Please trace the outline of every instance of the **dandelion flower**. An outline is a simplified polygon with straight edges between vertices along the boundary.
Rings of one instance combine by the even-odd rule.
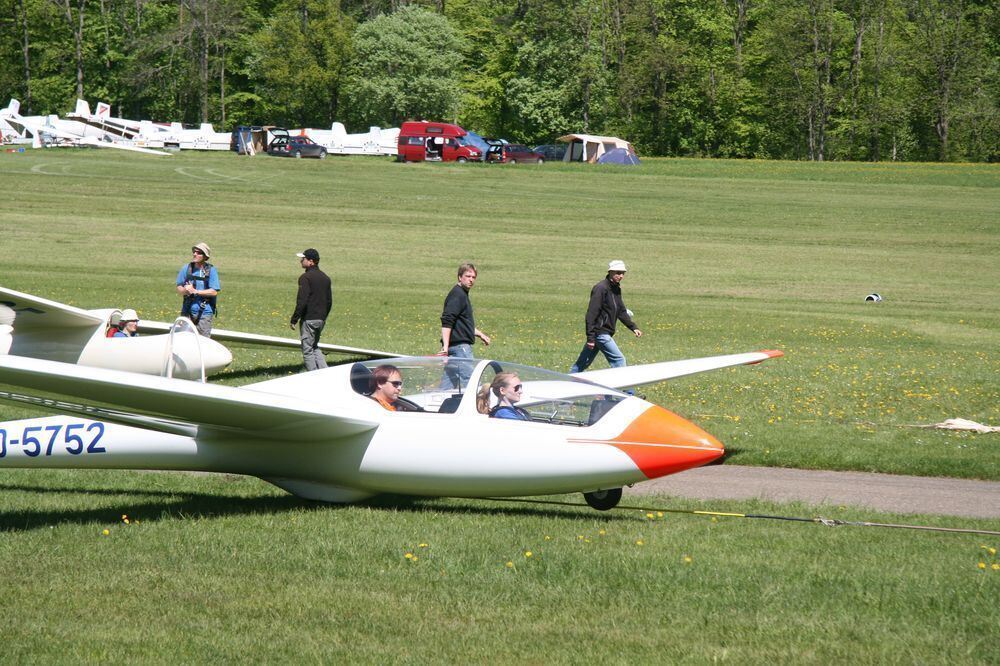
[[[547,535],[545,535],[544,538],[545,541],[551,540],[551,536]]]
[[[102,531],[102,535],[106,536],[110,535],[110,531],[109,529],[105,529]]]
[[[662,518],[663,518],[664,514],[662,511],[658,511],[657,513],[657,517]]]
[[[417,546],[420,548],[424,548],[428,547],[428,544],[426,543],[421,543]]]
[[[643,546],[644,545],[644,541],[642,540],[638,540],[634,543],[639,546]]]
[[[997,551],[996,548],[992,547],[991,547],[987,549],[987,552],[991,555],[996,555]]]
[[[981,569],[986,569],[986,563],[981,561],[978,564],[978,568]]]
[[[1000,571],[1000,564],[996,563],[993,563],[991,566],[992,570],[996,571]]]
[[[512,561],[507,561],[505,566],[508,568],[513,568],[514,565]]]
[[[408,552],[403,556],[407,559],[413,559],[414,557],[414,555],[412,553]]]
[[[128,517],[127,514],[123,514],[121,517],[121,518],[123,521],[127,521]]]
[[[652,513],[646,513],[646,518],[648,519],[652,519],[654,518],[654,514]]]
[[[527,559],[528,558],[532,557],[533,554],[532,551],[525,551],[524,555]]]
[[[602,536],[606,535],[606,530],[602,529],[600,530],[599,530],[598,534]]]
[[[683,558],[684,563],[689,564],[693,563],[693,559],[690,555],[685,555]]]

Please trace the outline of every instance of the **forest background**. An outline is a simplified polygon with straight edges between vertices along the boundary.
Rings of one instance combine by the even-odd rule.
[[[358,132],[370,125],[397,126],[405,119],[451,120],[482,134],[535,145],[572,131],[625,136],[645,155],[796,159],[1000,161],[1000,10],[994,0],[413,0],[0,0],[0,96],[20,98],[24,114],[66,114],[78,98],[112,103],[113,115],[161,121],[212,122],[221,130],[244,124],[327,127],[335,120]]]

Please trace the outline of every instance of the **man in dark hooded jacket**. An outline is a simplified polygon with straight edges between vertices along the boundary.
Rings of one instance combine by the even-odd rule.
[[[609,261],[607,276],[592,288],[589,305],[586,316],[586,342],[577,360],[571,368],[570,373],[582,372],[590,366],[599,351],[603,353],[611,367],[621,367],[627,365],[625,358],[613,339],[616,329],[616,323],[620,321],[631,330],[637,338],[642,337],[642,331],[638,329],[622,299],[620,284],[628,269],[624,262],[620,260]]]

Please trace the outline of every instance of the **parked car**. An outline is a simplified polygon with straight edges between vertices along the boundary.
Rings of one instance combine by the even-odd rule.
[[[563,161],[567,148],[567,144],[546,144],[533,147],[534,152],[540,153],[547,161]]]
[[[536,152],[521,144],[512,144],[493,139],[486,139],[490,146],[486,161],[490,162],[514,164],[519,162],[524,163],[532,163],[543,164],[546,158],[540,153]]]
[[[276,136],[269,145],[268,150],[269,155],[280,156],[299,158],[304,157],[315,157],[319,159],[325,159],[327,155],[326,148],[316,143],[306,136]]]
[[[481,160],[481,151],[473,145],[469,145],[464,141],[468,133],[461,127],[453,124],[423,121],[407,121],[402,124],[398,138],[398,153],[397,160],[401,162],[434,161],[456,161],[461,163]]]

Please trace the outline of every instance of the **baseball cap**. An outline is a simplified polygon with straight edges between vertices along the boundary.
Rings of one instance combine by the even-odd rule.
[[[309,248],[300,253],[295,254],[299,258],[305,258],[315,262],[320,262],[320,256],[319,252],[315,249]]]

